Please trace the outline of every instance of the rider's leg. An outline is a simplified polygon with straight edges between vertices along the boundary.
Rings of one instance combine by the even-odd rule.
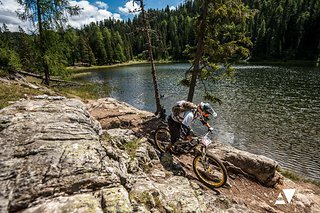
[[[174,121],[171,116],[169,116],[168,121],[170,133],[171,139],[171,143],[167,146],[166,151],[171,151],[172,147],[176,141],[178,141],[180,137],[180,133],[181,125],[180,123]]]

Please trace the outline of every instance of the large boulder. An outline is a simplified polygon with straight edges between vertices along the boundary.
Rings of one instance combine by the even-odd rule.
[[[88,101],[86,104],[91,115],[99,121],[103,129],[124,128],[129,128],[135,130],[135,132],[142,132],[145,136],[145,133],[150,132],[156,128],[159,123],[159,119],[157,119],[153,113],[146,111],[140,110],[124,102],[122,102],[112,98],[102,98],[104,99],[92,100]]]
[[[90,100],[87,104],[88,110],[92,116],[96,118],[101,124],[104,129],[108,129],[121,127],[125,128],[135,127],[154,116],[154,114],[150,112],[140,110],[126,103],[117,100],[112,98],[103,98],[105,99],[94,100]]]
[[[260,155],[256,155],[248,152],[242,151],[227,145],[216,143],[211,147],[210,152],[215,156],[222,160],[226,166],[228,170],[234,173],[241,173],[260,182],[263,185],[271,187],[279,183],[282,177],[277,171],[279,164],[275,161],[267,157]]]

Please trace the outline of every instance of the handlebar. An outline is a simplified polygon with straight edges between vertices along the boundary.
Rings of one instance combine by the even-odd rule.
[[[190,140],[190,141],[195,140],[197,140],[204,137],[207,137],[210,133],[213,134],[213,132],[212,131],[208,131],[204,134],[196,136],[192,136]],[[181,137],[182,141],[183,140],[185,139]]]

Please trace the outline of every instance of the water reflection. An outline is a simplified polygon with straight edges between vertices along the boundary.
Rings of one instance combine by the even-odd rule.
[[[313,178],[320,179],[320,118],[319,114],[320,106],[320,69],[308,68],[288,68],[265,66],[236,66],[237,71],[234,82],[222,81],[210,85],[210,89],[216,92],[217,96],[223,100],[223,105],[213,104],[219,116],[213,123],[216,128],[216,138],[223,143],[228,143],[238,148],[258,154],[262,154],[277,160],[283,166]],[[149,65],[135,65],[133,66],[111,68],[104,71],[93,72],[91,76],[79,77],[93,82],[109,84],[112,88],[111,96],[131,104],[138,108],[154,112],[155,108],[154,94]],[[188,89],[178,85],[178,81],[182,78],[185,71],[189,68],[188,64],[168,64],[157,66],[160,92],[162,102],[167,110],[171,109],[172,104],[181,99],[186,99]],[[201,84],[195,95],[195,102],[201,102]]]

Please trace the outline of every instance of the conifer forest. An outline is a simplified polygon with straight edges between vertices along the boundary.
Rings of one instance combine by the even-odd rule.
[[[320,56],[320,0],[243,0],[243,2],[251,12],[251,16],[242,27],[251,41],[247,47],[250,51],[248,57],[242,60],[305,60],[317,62]],[[42,45],[46,47],[46,60],[50,68],[51,74],[58,75],[63,74],[64,67],[81,63],[87,65],[106,65],[125,62],[132,60],[144,60],[148,58],[146,52],[146,43],[143,32],[141,14],[131,19],[125,20],[118,20],[110,19],[83,26],[80,30],[66,26],[53,29],[49,27],[44,32],[44,41]],[[174,10],[170,10],[168,5],[165,9],[159,10],[149,9],[147,12],[150,24],[154,56],[154,60],[185,61],[190,59],[186,50],[196,45],[197,27],[196,19],[199,15],[198,1],[186,1]],[[29,72],[37,72],[41,55],[39,47],[39,32],[25,32],[21,27],[19,32],[10,32],[7,26],[3,24],[0,30],[0,67],[21,68]],[[222,11],[228,8],[221,8]]]

